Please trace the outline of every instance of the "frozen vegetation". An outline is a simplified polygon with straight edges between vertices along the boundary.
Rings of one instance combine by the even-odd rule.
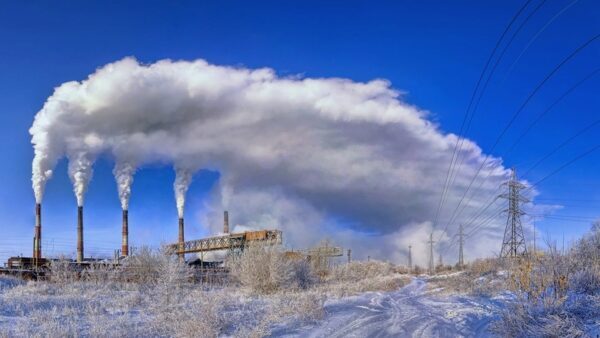
[[[277,249],[265,249],[257,247],[248,249],[242,257],[230,263],[231,275],[229,282],[222,285],[192,283],[192,269],[178,263],[176,259],[144,249],[117,270],[100,266],[94,267],[79,276],[65,263],[54,263],[51,280],[43,282],[24,282],[13,278],[1,277],[0,288],[0,337],[52,337],[75,336],[110,337],[120,336],[137,337],[214,337],[219,336],[260,337],[269,335],[278,324],[292,322],[298,325],[314,324],[324,317],[324,303],[326,299],[338,298],[375,290],[387,291],[397,289],[408,281],[407,277],[397,273],[391,264],[378,262],[356,263],[335,268],[329,276],[320,276],[304,260],[288,259]]]
[[[547,241],[548,250],[536,252],[527,258],[508,261],[493,259],[477,260],[462,270],[440,267],[436,275],[410,275],[401,267],[377,261],[342,264],[326,270],[297,257],[288,256],[276,248],[249,247],[239,258],[227,262],[231,272],[224,283],[194,283],[193,271],[173,258],[144,249],[117,269],[95,266],[78,276],[67,263],[55,263],[50,281],[26,282],[5,276],[0,279],[0,337],[50,337],[75,336],[108,337],[120,336],[133,337],[328,337],[411,336],[416,337],[481,336],[532,337],[583,337],[600,335],[600,229],[597,227],[566,252],[559,251],[551,240]]]

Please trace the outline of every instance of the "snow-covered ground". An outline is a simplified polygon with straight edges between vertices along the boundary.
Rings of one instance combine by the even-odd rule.
[[[325,318],[313,326],[298,327],[291,324],[280,327],[273,331],[273,336],[278,337],[435,337],[485,337],[490,335],[487,329],[492,320],[499,312],[503,306],[505,299],[501,297],[492,299],[479,297],[447,296],[427,288],[428,284],[425,279],[415,278],[411,283],[396,291],[383,293],[377,292],[369,292],[357,296],[327,301],[325,305]]]
[[[0,277],[0,337],[56,337],[69,336],[92,337],[273,337],[491,337],[490,326],[494,323],[498,331],[513,323],[499,320],[520,303],[520,311],[531,311],[522,316],[517,310],[517,319],[528,318],[547,321],[545,313],[585,313],[574,319],[586,321],[571,326],[567,332],[579,333],[571,336],[595,336],[599,333],[597,315],[600,311],[598,297],[580,295],[553,310],[524,307],[519,299],[507,292],[494,292],[495,296],[475,296],[466,294],[485,294],[460,292],[451,289],[458,277],[470,277],[462,274],[427,277],[388,276],[371,279],[354,289],[358,281],[316,285],[306,290],[282,290],[269,294],[249,293],[238,286],[205,289],[194,284],[185,284],[173,287],[174,280],[161,280],[152,284],[108,284],[76,281],[59,283],[25,282],[11,278]],[[548,336],[548,332],[535,325],[521,330],[528,336]],[[399,277],[402,283],[387,283]],[[383,293],[365,290],[391,290]]]

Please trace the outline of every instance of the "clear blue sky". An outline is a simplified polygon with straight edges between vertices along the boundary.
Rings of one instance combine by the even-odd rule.
[[[185,1],[75,2],[3,2],[0,6],[0,149],[4,162],[0,169],[0,258],[21,253],[30,256],[33,231],[33,197],[30,178],[32,153],[28,131],[34,116],[55,87],[66,81],[83,79],[98,67],[126,56],[132,56],[149,63],[163,58],[180,59],[202,58],[217,64],[273,68],[281,74],[302,74],[312,77],[345,77],[360,81],[381,78],[389,79],[396,88],[407,92],[407,101],[431,112],[431,117],[445,131],[458,132],[472,90],[491,50],[506,24],[524,1],[265,1],[261,2],[231,1],[189,2]],[[600,31],[600,3],[589,0],[548,0],[524,28],[508,51],[488,89],[467,136],[488,150],[510,117],[537,83],[570,52]],[[598,118],[600,76],[596,76],[572,93],[536,126],[512,153],[503,156],[508,146],[531,120],[572,84],[600,66],[600,43],[596,43],[562,69],[527,107],[493,154],[504,158],[505,164],[524,171],[545,153],[574,133]],[[600,216],[600,155],[599,151],[567,168],[540,185],[541,198],[547,203],[561,203],[566,206],[559,214],[587,217],[568,221],[545,220],[539,224],[541,230],[572,239],[588,229],[588,219]],[[170,167],[143,168],[136,176],[130,208],[131,240],[134,245],[159,243],[176,239],[176,214],[172,189],[173,173]],[[86,198],[86,238],[87,254],[110,254],[120,242],[120,209],[110,163],[101,160],[95,167],[95,175]],[[44,250],[46,254],[75,251],[76,204],[67,175],[65,162],[61,162],[47,188],[44,203]],[[534,182],[575,156],[600,142],[598,126],[536,168],[526,179]],[[203,198],[218,178],[218,173],[203,172],[198,174],[190,190],[187,213],[191,216],[202,206]],[[541,33],[513,67],[513,62],[536,33],[557,13],[570,3],[574,3]],[[188,217],[188,238],[203,235],[196,218]],[[534,0],[530,9],[541,2]]]

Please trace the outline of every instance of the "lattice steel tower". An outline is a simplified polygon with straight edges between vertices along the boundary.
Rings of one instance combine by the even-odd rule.
[[[459,233],[459,248],[458,265],[459,269],[462,269],[464,266],[464,255],[463,251],[464,245],[464,233],[463,224],[460,224]]]
[[[409,272],[412,271],[412,245],[409,245],[408,248],[408,266]]]
[[[433,233],[430,233],[430,238],[428,242],[430,248],[429,259],[428,270],[429,268],[429,273],[432,274],[435,272],[434,260],[433,251],[433,245],[435,242],[433,239]]]
[[[526,187],[517,180],[516,172],[513,167],[510,180],[502,185],[509,187],[508,188],[508,193],[500,195],[500,197],[508,200],[508,209],[505,210],[508,214],[501,252],[501,257],[515,257],[527,254],[527,250],[521,220],[521,216],[525,214],[521,209],[521,203],[525,203],[529,201],[521,195],[521,191]]]

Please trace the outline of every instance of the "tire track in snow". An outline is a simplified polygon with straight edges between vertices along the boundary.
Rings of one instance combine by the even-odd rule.
[[[284,329],[273,336],[284,337],[310,337],[314,338],[329,337],[367,337],[371,338],[384,337],[481,337],[490,336],[487,330],[493,316],[493,311],[497,306],[485,301],[467,297],[447,297],[435,295],[426,290],[427,284],[423,279],[415,278],[411,283],[396,291],[387,293],[380,293],[370,292],[357,296],[335,301],[325,306],[326,316],[321,322],[301,333],[286,334]]]

